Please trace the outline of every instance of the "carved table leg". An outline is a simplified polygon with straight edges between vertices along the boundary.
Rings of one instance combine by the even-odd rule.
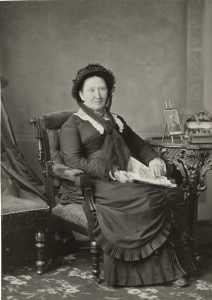
[[[207,171],[212,168],[212,155],[211,151],[206,150],[194,149],[188,149],[184,148],[165,148],[167,149],[160,148],[158,150],[161,157],[171,165],[175,166],[177,170],[181,173],[182,178],[182,182],[181,187],[185,194],[185,200],[189,207],[189,218],[191,233],[194,239],[194,245],[196,254],[197,252],[197,230],[198,208],[198,201],[199,193],[207,188],[206,187],[204,182],[204,178]]]
[[[198,199],[200,192],[206,190],[205,179],[206,172],[210,169],[212,169],[212,149],[211,145],[203,144],[198,144],[194,145],[190,144],[174,145],[167,145],[162,143],[162,145],[156,144],[158,154],[162,158],[169,164],[173,166],[181,173],[182,179],[182,183],[178,183],[181,187],[185,194],[185,201],[189,208],[189,217],[190,229],[192,236],[194,240],[193,247],[194,253],[198,262],[199,258],[198,251],[197,231],[198,211]]]
[[[182,162],[186,171],[187,177],[187,188],[185,189],[186,193],[186,199],[189,206],[190,220],[190,226],[192,235],[194,239],[194,244],[196,255],[198,257],[197,229],[198,213],[198,200],[200,192],[206,189],[204,178],[205,180],[205,175],[207,171],[212,168],[212,159],[211,152],[205,150],[197,151],[190,150],[185,152],[181,156],[183,158]]]
[[[100,267],[99,269],[100,261],[100,248],[95,241],[91,241],[90,246],[91,247],[92,261],[93,268],[92,273],[96,282],[99,283],[101,282],[101,280],[99,276],[100,274]]]
[[[35,237],[36,240],[37,256],[36,264],[37,268],[37,274],[42,274],[43,272],[44,264],[45,266],[44,254],[45,240],[45,236],[44,232],[41,231],[37,231]]]
[[[191,233],[194,240],[194,244],[193,242],[195,256],[198,257],[198,250],[197,233],[197,229],[198,211],[198,201],[199,193],[197,189],[197,188],[191,186],[190,185],[189,190],[186,194],[187,194],[186,200],[188,204],[189,210],[189,220]]]
[[[195,248],[197,248],[197,229],[198,209],[198,201],[199,193],[198,189],[199,177],[199,171],[197,167],[195,166],[194,168],[193,166],[189,168],[191,169],[187,169],[188,173],[188,187],[186,193],[186,200],[188,204],[189,208],[189,218],[191,233],[194,239],[195,244]]]

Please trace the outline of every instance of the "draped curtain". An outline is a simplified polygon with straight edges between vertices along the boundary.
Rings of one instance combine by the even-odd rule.
[[[28,199],[32,199],[32,197],[46,199],[44,195],[42,182],[33,171],[27,163],[23,155],[19,149],[14,135],[10,121],[6,111],[2,97],[1,98],[1,171],[2,193],[2,199],[11,195],[20,198]]]

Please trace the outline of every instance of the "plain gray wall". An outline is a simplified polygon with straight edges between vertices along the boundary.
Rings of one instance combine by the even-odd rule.
[[[156,0],[88,0],[74,0],[70,1],[32,2],[1,3],[2,57],[2,75],[10,81],[4,92],[8,111],[11,116],[15,116],[12,120],[17,135],[30,134],[31,130],[27,122],[31,116],[53,111],[76,107],[71,98],[70,92],[72,81],[78,69],[92,62],[98,62],[111,69],[117,78],[117,88],[114,98],[113,110],[126,118],[139,134],[150,135],[161,134],[163,130],[164,118],[163,114],[164,100],[169,97],[174,105],[183,110],[186,92],[185,84],[186,52],[186,29],[185,1]]]

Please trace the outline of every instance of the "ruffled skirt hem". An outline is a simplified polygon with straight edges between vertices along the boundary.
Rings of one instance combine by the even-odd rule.
[[[108,285],[113,286],[124,286],[129,287],[154,285],[163,284],[173,281],[183,276],[187,276],[194,275],[197,270],[195,259],[192,250],[191,243],[187,234],[185,239],[188,243],[187,247],[182,239],[183,235],[181,231],[180,237],[178,230],[172,228],[174,221],[173,216],[165,223],[163,228],[160,232],[154,239],[138,248],[128,249],[130,248],[121,248],[113,244],[105,238],[97,221],[92,231],[97,242],[104,252],[104,278]]]
[[[186,275],[188,276],[196,273],[196,267],[190,256],[186,253],[184,253],[185,260],[184,261],[184,265],[179,261],[175,250],[166,242],[158,251],[157,253],[154,253],[150,256],[142,260],[136,261],[127,261],[119,260],[109,255],[104,254],[104,278],[108,285],[113,286],[123,286],[128,287],[143,286],[164,284],[170,282],[179,278]]]
[[[166,222],[161,231],[156,237],[147,243],[137,248],[125,248],[117,247],[119,246],[113,244],[105,238],[97,222],[95,229],[94,228],[93,233],[98,244],[101,247],[105,254],[107,254],[117,259],[127,261],[137,261],[145,258],[150,256],[153,253],[165,243],[170,233],[171,226],[171,222]]]

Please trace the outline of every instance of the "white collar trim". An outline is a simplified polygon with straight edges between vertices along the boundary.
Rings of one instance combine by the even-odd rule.
[[[73,115],[76,115],[83,120],[88,121],[100,134],[104,134],[104,127],[91,117],[85,112],[81,108]],[[124,125],[121,120],[120,120],[116,114],[112,113],[114,119],[119,128],[119,132],[123,133]]]

